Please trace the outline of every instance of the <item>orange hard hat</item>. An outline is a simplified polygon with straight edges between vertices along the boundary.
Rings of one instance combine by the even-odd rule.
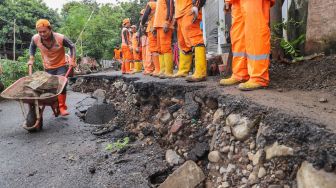
[[[130,20],[131,19],[127,18],[123,20],[123,25],[127,25],[125,24],[130,23]]]
[[[50,22],[46,19],[39,19],[36,23],[36,28],[45,27],[50,27],[51,26]]]

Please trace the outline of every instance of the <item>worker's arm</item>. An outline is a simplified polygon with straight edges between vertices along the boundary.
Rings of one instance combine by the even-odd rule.
[[[175,10],[174,4],[174,0],[166,0],[167,10],[167,12],[166,21],[171,22],[173,20],[174,14],[174,8]]]
[[[226,12],[226,13],[231,11],[232,1],[233,0],[224,0],[225,3],[224,8],[224,12]]]
[[[70,50],[70,62],[69,62],[71,66],[76,67],[76,47],[74,43],[69,39],[66,37],[64,37],[63,42],[63,46],[69,48]]]
[[[148,20],[149,18],[150,13],[151,15],[151,7],[148,5],[147,4],[145,12],[141,20],[141,25],[144,26]]]
[[[199,9],[200,9],[205,5],[206,1],[207,0],[193,0],[193,6],[198,8]]]
[[[125,42],[128,46],[131,44],[129,40],[129,36],[128,38],[129,34],[128,31],[125,29],[124,29],[122,34],[123,34]]]
[[[33,65],[33,64],[35,60],[34,55],[35,57],[37,47],[33,39],[34,38],[32,38],[29,48],[29,54],[30,56],[28,61],[28,65]]]

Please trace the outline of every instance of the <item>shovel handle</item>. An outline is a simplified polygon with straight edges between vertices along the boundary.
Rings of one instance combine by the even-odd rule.
[[[69,67],[65,75],[66,78],[68,78],[70,73],[71,73],[71,71],[73,68],[73,66],[69,66]]]
[[[32,65],[28,65],[28,72],[29,76],[31,76],[33,72],[33,70]]]

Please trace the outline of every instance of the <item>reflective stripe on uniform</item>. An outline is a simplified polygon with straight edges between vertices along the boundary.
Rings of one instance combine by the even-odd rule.
[[[247,58],[253,60],[257,61],[260,60],[269,60],[270,56],[269,54],[257,55],[253,55],[247,54]]]

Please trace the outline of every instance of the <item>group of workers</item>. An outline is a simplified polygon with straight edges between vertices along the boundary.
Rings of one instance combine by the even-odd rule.
[[[141,16],[138,30],[135,25],[131,25],[130,19],[124,19],[122,24],[123,26],[121,34],[122,41],[121,50],[115,50],[115,59],[119,59],[122,63],[121,69],[123,74],[130,74],[142,71],[142,64],[144,69],[143,74],[163,78],[175,78],[186,77],[186,81],[193,82],[205,81],[207,76],[206,48],[205,48],[202,30],[200,24],[202,20],[202,8],[207,0],[149,0],[145,8],[140,12]],[[227,86],[237,84],[240,90],[252,90],[267,87],[269,83],[270,43],[270,36],[269,19],[270,9],[276,0],[225,0],[225,6],[224,11],[228,12],[232,11],[232,21],[231,36],[233,57],[232,68],[233,75],[229,78],[220,80],[220,85]],[[177,34],[179,51],[179,61],[178,70],[174,75],[174,68],[172,48],[172,38],[174,30]],[[193,60],[195,62],[194,73],[189,77]]]

